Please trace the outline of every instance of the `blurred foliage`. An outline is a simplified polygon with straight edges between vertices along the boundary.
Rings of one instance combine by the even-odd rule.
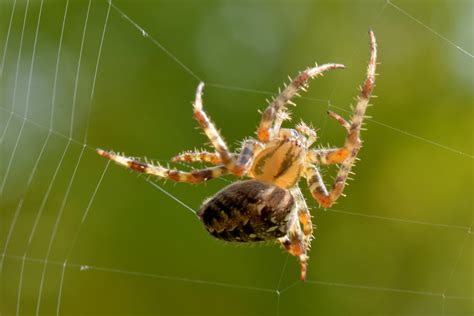
[[[111,9],[95,78],[95,73],[108,2],[92,0],[84,34],[89,1],[69,1],[62,42],[60,37],[66,1],[4,0],[0,2],[0,53],[6,52],[0,87],[0,132],[5,132],[1,142],[0,173],[4,185],[0,203],[0,254],[5,254],[0,277],[0,315],[51,314],[76,315],[96,314],[219,315],[473,315],[472,236],[466,229],[472,225],[473,197],[473,1],[312,1],[118,1],[112,3],[129,17]],[[106,162],[92,151],[96,146],[165,162],[177,152],[202,146],[206,141],[193,118],[190,104],[199,79],[206,82],[204,106],[233,148],[244,137],[252,136],[266,101],[287,79],[313,63],[338,62],[349,66],[343,71],[335,71],[315,80],[293,110],[294,122],[302,118],[319,128],[320,144],[339,145],[344,141],[344,130],[324,114],[328,107],[346,117],[363,79],[369,55],[367,29],[373,28],[379,43],[379,64],[376,90],[363,138],[365,144],[346,195],[332,210],[322,212],[307,194],[317,228],[310,259],[307,284],[298,283],[299,264],[275,245],[238,246],[213,240],[192,213],[135,174],[111,164],[98,187]],[[197,210],[201,202],[234,179],[228,178],[197,186],[156,182],[178,199]],[[43,6],[36,44],[35,37],[41,2]],[[328,184],[334,171],[329,170],[325,177]]]

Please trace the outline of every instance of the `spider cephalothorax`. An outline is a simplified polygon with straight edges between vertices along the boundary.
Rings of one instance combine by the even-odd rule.
[[[305,280],[307,259],[313,233],[310,213],[298,184],[300,178],[305,177],[312,195],[322,207],[328,208],[340,197],[351,169],[361,147],[360,132],[362,123],[375,82],[376,54],[376,43],[374,33],[369,31],[371,54],[367,74],[349,122],[331,111],[327,113],[339,122],[346,130],[348,134],[343,147],[315,149],[310,147],[317,139],[315,131],[302,122],[294,129],[281,128],[281,123],[289,118],[286,106],[299,91],[305,89],[309,79],[322,75],[327,70],[345,68],[340,64],[326,64],[308,69],[302,72],[273,100],[262,114],[261,122],[257,130],[257,139],[246,139],[239,153],[232,153],[204,111],[202,105],[202,92],[204,84],[200,83],[197,89],[194,104],[194,115],[215,149],[215,152],[186,152],[173,158],[173,162],[203,162],[213,164],[213,167],[186,172],[141,162],[131,158],[98,149],[99,154],[131,169],[148,174],[180,182],[199,183],[228,174],[240,177],[245,176],[252,179],[234,183],[226,187],[205,202],[197,213],[209,233],[219,239],[235,242],[248,242],[270,240],[278,240],[289,253],[300,258],[301,264],[301,278]],[[328,191],[322,179],[318,165],[339,164],[339,169],[331,189]]]

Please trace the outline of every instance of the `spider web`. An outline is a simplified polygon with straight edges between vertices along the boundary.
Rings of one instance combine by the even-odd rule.
[[[0,135],[0,315],[140,314],[247,315],[343,314],[382,315],[472,315],[472,174],[472,64],[473,60],[472,3],[439,1],[426,8],[426,4],[398,1],[350,3],[310,2],[260,4],[224,2],[203,7],[189,3],[105,1],[10,1],[1,2]],[[340,144],[344,136],[339,126],[326,119],[324,112],[330,108],[346,116],[369,57],[366,28],[374,28],[380,47],[376,106],[369,109],[368,129],[355,180],[346,192],[348,196],[327,212],[318,210],[308,197],[317,228],[305,285],[298,281],[298,263],[275,246],[240,247],[212,240],[192,214],[202,201],[233,180],[225,177],[200,186],[166,183],[136,175],[111,165],[95,154],[95,147],[110,148],[138,156],[153,155],[164,161],[176,153],[206,141],[194,128],[190,105],[198,80],[206,81],[205,107],[230,143],[252,134],[265,98],[273,95],[284,77],[314,62],[343,62],[350,68],[314,81],[293,112],[296,119],[301,117],[318,127],[322,143]]]

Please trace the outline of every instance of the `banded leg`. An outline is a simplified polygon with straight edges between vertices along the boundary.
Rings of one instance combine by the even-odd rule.
[[[253,161],[255,150],[258,148],[262,148],[261,144],[254,140],[247,140],[243,142],[243,144],[240,153],[232,153],[232,156],[235,162],[234,174],[237,173],[237,175],[244,175],[247,171]],[[215,165],[222,164],[222,161],[220,157],[217,153],[212,153],[203,151],[201,152],[185,152],[176,156],[171,159],[172,162],[201,162],[210,163]]]
[[[323,207],[328,208],[339,198],[343,191],[350,171],[356,160],[357,155],[361,147],[360,132],[362,123],[368,103],[374,87],[377,51],[376,41],[374,33],[370,30],[369,34],[370,40],[370,48],[371,54],[367,72],[367,77],[362,87],[355,106],[350,124],[348,136],[343,147],[348,153],[347,158],[342,160],[334,182],[329,193],[324,186],[319,171],[315,177],[320,179],[316,181],[312,181],[308,178],[308,183],[311,188],[311,181],[315,190],[311,190],[314,196]],[[347,126],[344,120],[343,126]]]
[[[281,244],[286,250],[290,254],[299,258],[301,265],[301,280],[304,281],[306,277],[307,263],[308,256],[302,231],[298,221],[298,217],[296,215],[290,227],[288,232],[285,236],[278,239]]]
[[[327,208],[332,204],[330,195],[326,188],[319,170],[317,166],[311,165],[305,168],[304,172],[304,176],[307,180],[308,187],[313,197],[322,207]]]
[[[349,149],[342,147],[344,148],[331,148],[327,149],[325,148],[312,150],[308,151],[307,156],[307,161],[314,164],[320,165],[324,165],[339,164],[348,158],[350,153]]]
[[[218,154],[223,164],[231,171],[235,165],[234,160],[225,142],[222,138],[212,122],[203,109],[202,96],[204,85],[202,81],[198,86],[196,91],[195,100],[193,105],[194,109],[194,115],[196,119],[207,136]]]
[[[228,174],[227,168],[223,165],[221,165],[209,168],[187,172],[176,170],[141,162],[137,160],[109,152],[100,149],[96,149],[98,154],[115,162],[118,164],[139,172],[159,177],[164,179],[168,179],[179,182],[195,183],[199,183]]]
[[[246,174],[251,166],[255,156],[256,156],[256,151],[261,149],[264,147],[257,141],[252,139],[248,139],[243,142],[241,150],[236,161],[236,167],[234,173],[239,176]]]
[[[195,162],[203,162],[212,164],[216,165],[218,164],[222,164],[222,160],[218,154],[216,153],[212,153],[204,151],[199,152],[195,151],[196,152],[188,151],[190,152],[185,152],[177,155],[170,160],[173,162],[186,162],[190,163]]]
[[[322,165],[339,164],[343,162],[349,155],[350,149],[343,147],[341,148],[324,148],[320,149],[312,150],[308,152],[307,157],[308,161],[314,164]],[[332,111],[328,111],[328,115],[333,118],[337,120],[346,130],[350,135],[351,131],[351,124],[349,123],[343,118],[334,112]]]
[[[313,227],[310,213],[301,190],[297,186],[291,190],[294,197],[298,208],[298,217],[299,221],[303,228],[303,233],[304,235],[303,240],[303,244],[306,251],[300,256],[301,268],[301,279],[305,281],[306,274],[308,257],[307,253],[308,253],[311,247],[311,242],[313,238]]]
[[[295,198],[298,209],[298,213],[299,221],[303,227],[303,232],[305,237],[306,249],[309,250],[311,245],[310,244],[313,237],[313,232],[312,217],[308,208],[306,202],[302,193],[298,186],[296,186],[292,189],[291,189],[293,197]]]
[[[344,147],[342,148],[333,148],[327,149],[325,148],[313,150],[310,150],[307,155],[307,160],[311,163],[320,165],[320,164],[324,165],[337,164],[342,163],[349,155],[349,149]],[[331,111],[328,111],[328,115],[336,120],[345,128],[348,133],[350,133],[350,124],[343,118],[337,114]]]
[[[194,114],[196,119],[216,150],[223,164],[227,168],[229,172],[236,176],[242,176],[248,167],[243,165],[242,162],[248,163],[240,158],[242,157],[235,158],[228,148],[226,144],[213,124],[203,109],[202,100],[202,93],[204,85],[202,81],[198,86],[196,93],[194,105]],[[249,144],[246,150],[252,151],[254,146]]]
[[[278,137],[282,139],[296,138],[301,135],[297,134],[299,133],[308,137],[304,140],[306,140],[306,147],[310,147],[310,145],[316,141],[317,137],[316,133],[313,129],[308,126],[303,122],[301,122],[301,123],[297,125],[295,129],[283,128],[279,129],[278,133]]]
[[[327,111],[328,115],[333,118],[337,120],[346,130],[349,134],[350,133],[351,125],[343,118],[334,112],[332,111]]]
[[[317,140],[317,134],[315,130],[302,121],[296,126],[296,130],[301,133],[307,136],[307,144],[306,144],[308,148]]]
[[[308,161],[314,164],[321,164],[325,165],[342,163],[349,155],[349,150],[344,147],[342,148],[332,148],[328,149],[324,148],[320,149],[312,150],[308,152],[307,157]],[[336,120],[345,128],[348,133],[350,133],[350,124],[343,118],[337,114],[331,111],[328,111],[328,115]]]
[[[257,130],[258,139],[262,142],[267,142],[271,140],[273,136],[278,134],[279,129],[282,122],[287,116],[285,109],[286,104],[291,104],[291,98],[297,95],[300,90],[305,90],[308,80],[323,74],[326,70],[345,68],[345,66],[340,64],[324,64],[324,65],[313,67],[301,72],[269,105],[263,113],[260,124]]]

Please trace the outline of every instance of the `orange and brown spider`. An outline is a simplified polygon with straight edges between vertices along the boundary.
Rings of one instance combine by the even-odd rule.
[[[257,132],[257,139],[246,139],[239,153],[232,153],[203,109],[202,102],[203,82],[198,85],[194,103],[194,115],[215,149],[215,152],[187,152],[174,157],[172,161],[193,162],[197,161],[209,163],[216,166],[208,168],[186,172],[141,162],[135,159],[98,149],[99,154],[124,166],[140,172],[180,182],[201,183],[228,174],[252,179],[231,184],[206,201],[197,214],[210,234],[220,239],[233,242],[253,242],[269,240],[278,240],[291,255],[299,257],[301,264],[301,279],[305,280],[307,260],[313,234],[311,216],[298,184],[299,178],[304,177],[313,196],[322,207],[328,208],[341,196],[347,179],[361,146],[360,134],[361,126],[368,103],[374,87],[377,50],[374,33],[370,30],[370,59],[367,71],[367,77],[361,88],[350,122],[332,112],[328,114],[337,120],[346,130],[348,134],[344,144],[341,148],[315,149],[310,148],[317,138],[315,131],[302,122],[294,129],[281,128],[282,121],[289,119],[286,106],[300,90],[305,90],[309,79],[322,75],[327,70],[345,68],[340,64],[327,64],[310,68],[300,73],[269,105],[263,113]],[[339,169],[330,191],[327,190],[317,165],[339,164]]]

